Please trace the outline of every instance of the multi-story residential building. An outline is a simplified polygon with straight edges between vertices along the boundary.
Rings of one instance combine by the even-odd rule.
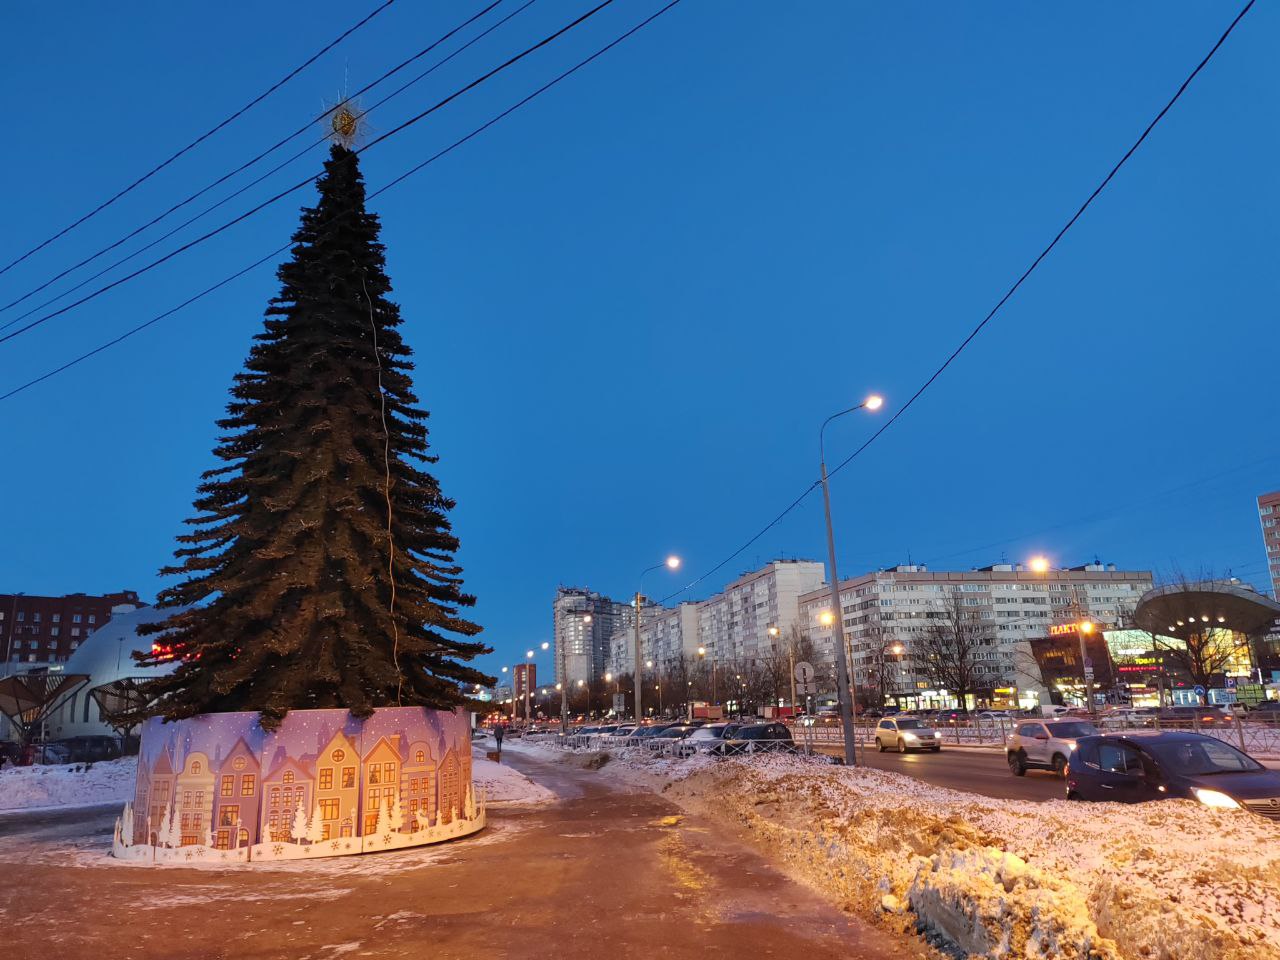
[[[632,627],[634,603],[617,601],[586,588],[558,587],[553,607],[556,683],[567,682],[571,687],[581,681],[593,683],[607,672],[611,649],[610,642],[615,633]],[[663,609],[655,605],[646,605],[644,615],[647,619]]]
[[[1274,599],[1280,600],[1280,490],[1260,495],[1257,499],[1258,508],[1268,566],[1268,575]]]
[[[131,610],[143,605],[136,592],[127,590],[99,596],[76,594],[59,597],[33,596],[21,594],[0,594],[0,648],[5,659],[0,674],[35,666],[64,663],[85,640],[109,620],[114,607],[122,606]]]
[[[646,662],[653,662],[658,670],[682,658],[694,658],[699,644],[699,603],[686,602],[673,609],[651,609],[646,607],[641,618],[641,659]],[[634,668],[634,625],[616,632],[610,639],[606,670],[616,675],[632,673]]]
[[[785,639],[793,624],[806,622],[801,618],[800,599],[821,587],[825,579],[825,565],[817,561],[798,560],[775,560],[758,570],[745,574],[727,585],[724,591],[698,604],[699,625],[697,646],[703,647],[719,662],[746,661],[770,656],[784,648]]]
[[[985,627],[976,665],[978,688],[972,692],[977,700],[999,703],[1016,699],[1033,703],[1046,695],[1028,641],[1049,635],[1051,626],[1087,618],[1104,627],[1127,626],[1138,600],[1152,585],[1152,574],[1145,571],[1118,571],[1115,566],[1096,563],[1068,569],[1029,570],[1018,564],[1001,564],[969,571],[930,571],[921,565],[899,566],[840,582],[841,615],[854,678],[862,691],[869,687],[865,679],[881,671],[888,679],[886,694],[906,707],[948,706],[948,694],[934,688],[919,648],[922,638],[947,616],[947,605],[957,598],[963,610],[972,609],[975,624]],[[813,644],[820,678],[833,678],[833,627],[822,623],[830,614],[830,590],[823,588],[800,597],[802,620]]]

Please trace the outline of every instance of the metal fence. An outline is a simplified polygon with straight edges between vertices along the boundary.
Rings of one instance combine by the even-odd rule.
[[[1115,733],[1157,730],[1189,731],[1211,736],[1229,743],[1247,753],[1260,758],[1280,759],[1280,723],[1275,719],[1250,719],[1234,714],[1221,721],[1202,723],[1199,716],[1186,720],[1173,720],[1150,717],[1101,716],[1097,718],[1079,717],[1063,718],[1091,722],[1103,733]],[[942,733],[943,744],[1002,747],[1018,723],[1036,718],[985,721],[949,721],[936,724],[934,728]],[[797,741],[818,744],[835,744],[843,742],[843,734],[838,721],[807,726],[792,725],[793,735]],[[863,744],[873,744],[878,721],[860,721],[855,722],[855,740]]]
[[[817,748],[834,746],[843,742],[842,730],[838,720],[811,725],[789,724],[794,741],[734,741],[747,746],[726,750],[721,740],[673,740],[655,737],[619,737],[606,734],[550,733],[529,734],[523,738],[530,742],[548,743],[576,752],[595,752],[605,750],[624,756],[643,757],[686,757],[698,752],[731,753],[797,752],[810,754]],[[1203,724],[1198,716],[1189,720],[1115,716],[1063,718],[1093,722],[1102,733],[1117,733],[1144,730],[1186,730],[1221,739],[1258,758],[1280,760],[1280,721],[1273,718],[1256,720],[1234,714],[1222,721]],[[1037,718],[949,721],[936,724],[944,745],[1001,747],[1018,724]],[[862,745],[873,745],[878,720],[855,721],[855,740]]]

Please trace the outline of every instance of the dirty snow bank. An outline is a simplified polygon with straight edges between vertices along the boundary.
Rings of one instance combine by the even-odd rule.
[[[486,759],[481,756],[474,756],[472,765],[473,783],[484,791],[488,802],[492,804],[527,805],[542,803],[555,799],[555,794],[512,768]]]
[[[136,775],[136,756],[95,763],[87,768],[82,764],[47,766],[10,767],[0,770],[0,811],[65,806],[83,806],[116,802],[122,804],[134,794]]]
[[[796,757],[710,763],[672,761],[665,791],[673,799],[748,828],[783,861],[850,909],[881,910],[888,921],[915,925],[969,954],[993,958],[1076,958],[1094,960],[1280,960],[1280,828],[1248,813],[1207,810],[1184,800],[1132,806],[995,800],[932,786],[891,772],[820,765]]]

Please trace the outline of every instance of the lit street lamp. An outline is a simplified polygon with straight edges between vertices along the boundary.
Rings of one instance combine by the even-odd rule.
[[[848,659],[845,652],[843,628],[839,595],[839,583],[830,502],[828,477],[825,460],[824,436],[826,427],[832,420],[860,409],[877,410],[883,405],[883,399],[876,395],[871,395],[860,404],[832,415],[825,420],[820,429],[820,476],[823,494],[829,557],[831,614],[833,619],[833,643],[837,672],[837,687],[844,743],[845,764],[856,765],[856,745],[854,730]],[[852,684],[856,690],[856,678]]]
[[[646,574],[663,567],[673,571],[679,568],[681,561],[679,557],[671,555],[662,562],[646,569],[641,572],[635,598],[634,631],[634,714],[637,725],[643,722],[642,695],[642,675],[641,632],[642,606],[645,599],[643,593],[643,581]]]
[[[716,663],[713,650],[710,654],[711,678],[712,682],[711,691],[711,697],[713,705],[717,703],[716,688]],[[708,651],[705,646],[700,646],[697,652],[700,657],[708,657]]]

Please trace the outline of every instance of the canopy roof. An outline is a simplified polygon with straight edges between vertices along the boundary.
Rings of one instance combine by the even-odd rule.
[[[1206,581],[1167,585],[1147,591],[1140,599],[1134,611],[1134,621],[1144,630],[1173,637],[1184,636],[1193,631],[1211,628],[1223,628],[1249,635],[1264,633],[1280,615],[1280,604],[1234,581]]]

